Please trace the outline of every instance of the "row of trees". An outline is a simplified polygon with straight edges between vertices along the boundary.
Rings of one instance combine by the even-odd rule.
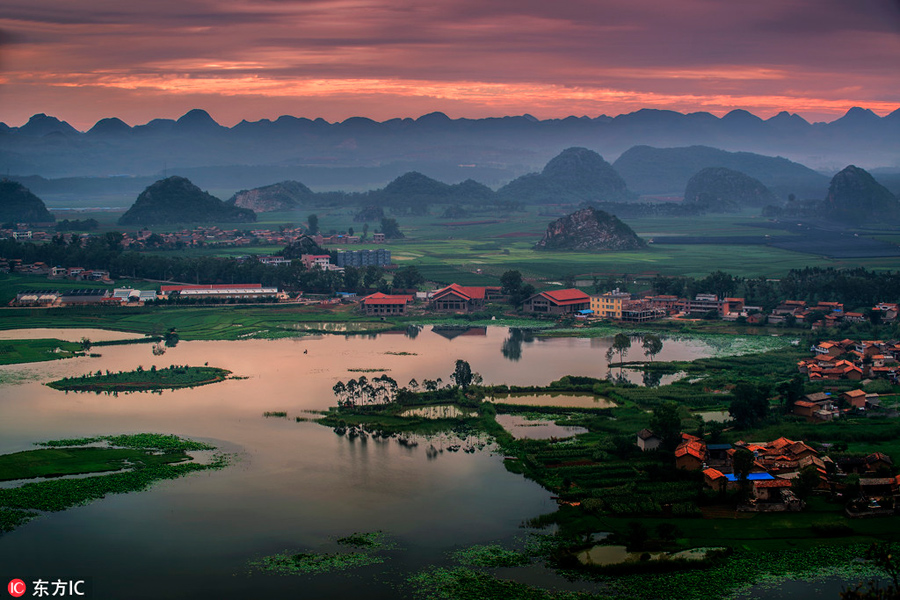
[[[344,382],[338,381],[332,388],[340,407],[354,407],[370,405],[381,405],[395,403],[401,392],[409,393],[434,392],[441,390],[455,389],[465,393],[470,387],[480,385],[483,381],[481,375],[473,371],[467,361],[459,359],[454,366],[454,370],[450,376],[451,383],[444,384],[441,378],[424,380],[420,383],[414,378],[410,380],[407,387],[402,387],[392,378],[386,374],[370,379],[364,376]]]

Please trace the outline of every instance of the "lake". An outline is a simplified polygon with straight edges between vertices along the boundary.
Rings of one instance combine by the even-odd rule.
[[[407,448],[394,440],[351,440],[317,424],[293,420],[334,405],[333,384],[360,376],[360,369],[381,369],[403,385],[412,378],[448,380],[456,359],[464,359],[491,384],[541,385],[566,374],[605,377],[610,339],[533,338],[502,328],[472,328],[457,336],[427,326],[419,330],[355,336],[315,336],[267,341],[183,342],[156,357],[148,344],[95,347],[100,356],[0,368],[0,453],[30,449],[35,441],[119,433],[160,432],[211,442],[238,457],[229,468],[157,484],[146,492],[112,496],[83,507],[43,516],[0,538],[2,576],[91,579],[95,598],[283,598],[337,598],[357,595],[363,584],[367,598],[397,598],[396,579],[430,564],[445,564],[447,552],[474,544],[503,543],[524,535],[522,522],[557,508],[549,493],[527,479],[508,472],[489,447],[471,452],[429,452],[429,443]],[[349,576],[286,577],[249,571],[247,561],[286,550],[315,551],[352,532],[384,530],[399,546],[384,565],[363,568]],[[42,383],[93,371],[206,364],[231,370],[239,378],[208,386],[150,394],[97,395],[59,392]],[[667,343],[656,360],[689,360],[712,352],[701,342]],[[74,338],[107,339],[116,335],[79,330]],[[264,418],[265,411],[286,411],[288,418]],[[643,359],[638,343],[625,360]],[[50,337],[44,332],[23,332],[19,337]]]

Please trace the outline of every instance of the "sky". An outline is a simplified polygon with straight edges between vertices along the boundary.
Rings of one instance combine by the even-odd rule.
[[[288,115],[339,121],[356,115],[382,120],[442,111],[452,118],[531,114],[539,118],[616,115],[646,108],[722,114],[739,107],[765,118],[785,109],[812,121],[831,121],[858,105],[884,115],[900,107],[900,0],[156,0],[138,3],[115,0],[0,0],[0,121],[16,127],[38,112],[53,115],[84,131],[101,118],[116,116],[133,126],[158,118],[177,118],[192,108],[204,108],[222,125]]]

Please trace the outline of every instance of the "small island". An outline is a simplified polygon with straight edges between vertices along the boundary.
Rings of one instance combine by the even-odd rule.
[[[147,370],[140,366],[134,371],[113,373],[109,371],[83,375],[79,377],[68,377],[45,384],[55,389],[66,391],[93,392],[126,392],[189,388],[224,381],[232,373],[225,369],[205,366],[201,367],[175,366],[157,369],[155,365]]]

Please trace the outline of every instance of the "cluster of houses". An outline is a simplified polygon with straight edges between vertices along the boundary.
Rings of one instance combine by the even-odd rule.
[[[820,302],[816,304],[811,304],[798,300],[787,300],[776,307],[768,317],[769,324],[788,323],[792,321],[796,323],[809,323],[814,330],[825,327],[834,327],[842,323],[860,323],[867,320],[867,316],[863,313],[844,310],[844,304],[836,302]],[[882,322],[889,323],[896,321],[900,307],[895,303],[880,302],[871,308],[872,312],[878,314]]]
[[[846,479],[849,474],[859,475],[859,497],[848,498],[862,508],[858,511],[876,515],[882,509],[893,512],[894,502],[900,492],[900,476],[893,476],[892,458],[878,451],[865,456],[842,456],[836,460],[824,455],[803,441],[795,441],[784,437],[768,442],[749,442],[739,441],[732,444],[708,444],[699,437],[682,432],[681,442],[675,450],[675,468],[702,472],[705,486],[719,492],[738,490],[744,485],[749,493],[749,501],[740,509],[754,511],[783,511],[800,510],[803,505],[794,492],[794,482],[805,469],[817,473],[814,488],[836,493],[848,490]],[[745,479],[734,471],[734,455],[740,448],[752,453],[752,465]],[[663,441],[651,431],[644,429],[637,434],[637,445],[644,451],[657,450]]]
[[[0,272],[7,273],[11,272],[32,275],[44,275],[54,279],[66,279],[74,281],[90,281],[104,283],[112,283],[109,272],[105,270],[91,269],[86,269],[82,267],[51,267],[43,262],[26,263],[21,259],[8,259],[0,258]]]
[[[724,315],[739,314],[753,307],[745,307],[742,299],[728,298],[720,301],[715,296],[701,295],[695,301],[682,301],[674,296],[654,296],[636,299],[627,293],[615,290],[601,294],[590,295],[575,288],[539,292],[523,301],[523,312],[539,315],[572,316],[588,319],[608,319],[629,322],[643,322],[662,318],[678,312],[705,313],[710,310],[723,311]],[[425,296],[431,308],[437,312],[472,313],[483,309],[486,302],[507,300],[498,286],[462,286],[458,284],[452,284]],[[397,314],[400,299],[382,294],[376,297],[369,297],[363,300],[364,311],[370,314]],[[414,303],[414,298],[402,305]],[[393,308],[387,309],[389,303]]]
[[[507,300],[499,286],[462,286],[455,283],[427,294],[373,294],[362,299],[361,306],[362,310],[369,315],[405,314],[407,307],[418,301],[425,301],[430,309],[438,312],[467,314],[483,310],[487,302]],[[584,316],[590,312],[590,296],[578,289],[568,289],[540,292],[526,299],[523,304],[523,311],[535,314]]]
[[[900,341],[863,340],[859,341],[845,339],[840,341],[830,340],[821,342],[812,347],[813,357],[798,362],[798,371],[808,376],[811,381],[859,380],[882,378],[896,383],[900,372]]]

